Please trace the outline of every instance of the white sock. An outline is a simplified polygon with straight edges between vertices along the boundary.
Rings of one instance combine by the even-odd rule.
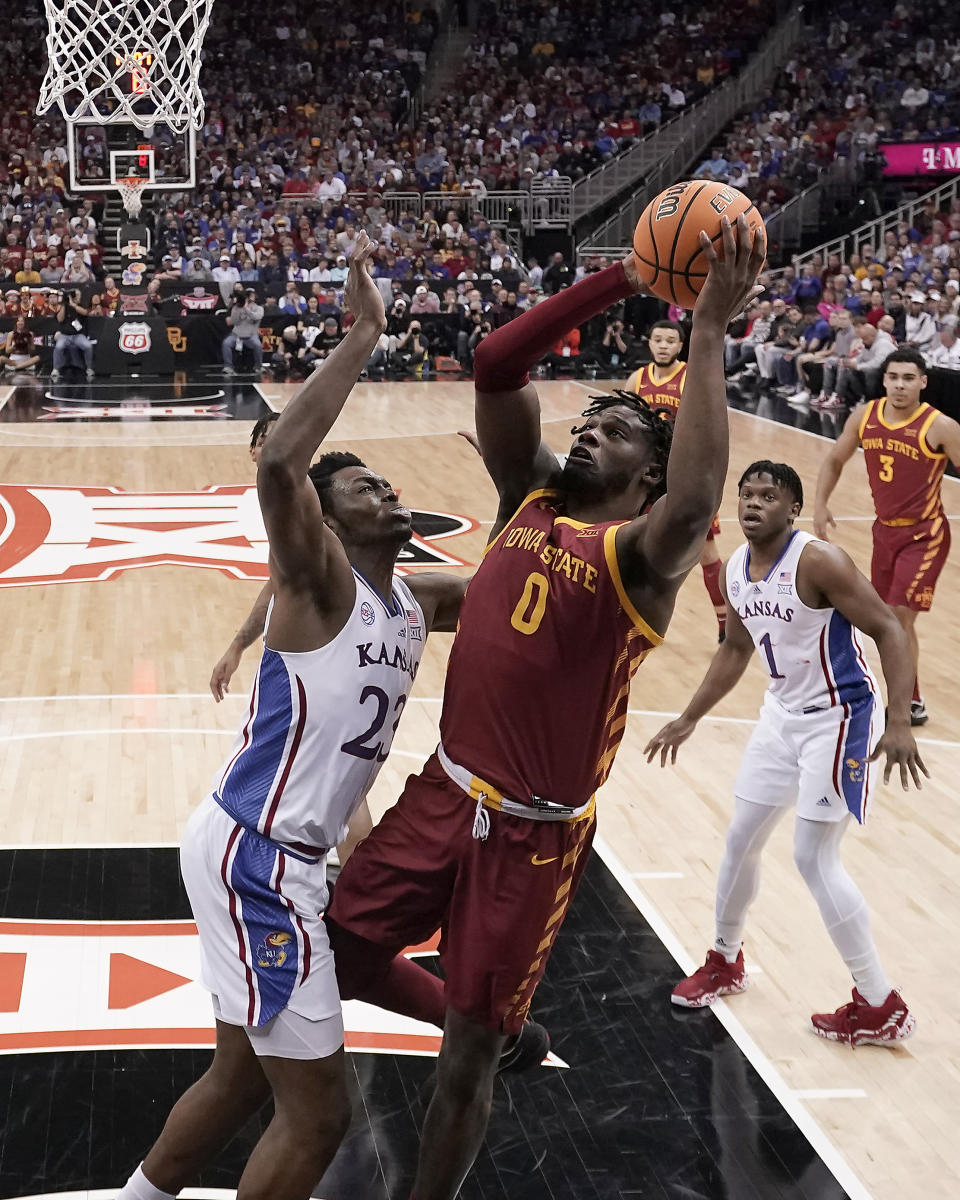
[[[714,945],[714,949],[717,953],[721,954],[728,963],[733,964],[736,962],[743,944],[742,940],[730,941],[730,937],[729,932],[725,938],[718,932]]]
[[[795,862],[817,903],[828,932],[852,975],[858,991],[871,1006],[880,1006],[891,991],[891,985],[883,969],[871,933],[869,914],[864,897],[844,867],[839,857],[839,844],[851,818],[847,817],[836,822],[819,822],[798,818],[796,823],[794,853]]]
[[[718,874],[716,901],[716,931],[715,950],[731,963],[736,961],[742,946],[742,937],[748,909],[757,893],[760,879],[760,864],[763,848],[785,809],[759,804],[736,797],[734,816],[727,833],[725,853]]]
[[[116,1200],[175,1200],[175,1194],[162,1191],[149,1182],[143,1172],[141,1163],[118,1194]]]

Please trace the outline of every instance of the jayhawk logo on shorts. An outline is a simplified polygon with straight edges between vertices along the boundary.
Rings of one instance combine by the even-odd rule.
[[[848,758],[846,761],[849,779],[853,782],[862,782],[864,775],[864,765],[863,760],[852,758]]]
[[[276,931],[267,935],[256,951],[257,965],[264,968],[281,968],[287,960],[288,954],[287,947],[292,940],[292,935],[284,931]]]

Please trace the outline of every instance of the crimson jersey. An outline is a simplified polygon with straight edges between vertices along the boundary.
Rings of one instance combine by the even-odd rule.
[[[661,370],[653,363],[646,364],[635,372],[628,381],[626,390],[638,393],[651,407],[671,410],[674,418],[679,406],[686,375],[687,363],[677,361],[660,377],[655,377],[653,372],[657,371],[659,376]]]
[[[878,519],[886,525],[907,525],[942,517],[941,485],[946,465],[946,454],[931,449],[925,437],[939,412],[928,404],[922,403],[907,421],[889,422],[884,418],[884,398],[867,404],[859,428],[859,439],[864,452],[871,490]]]
[[[588,525],[565,516],[562,495],[550,489],[531,493],[488,549],[466,592],[460,626],[449,658],[441,720],[441,740],[448,757],[517,802],[530,803],[534,797],[575,808],[585,804],[608,775],[625,727],[631,677],[650,650],[663,641],[635,610],[621,582],[613,541],[621,521]]]

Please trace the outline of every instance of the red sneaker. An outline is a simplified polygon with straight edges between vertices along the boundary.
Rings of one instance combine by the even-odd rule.
[[[678,983],[671,993],[671,1002],[679,1006],[693,1008],[709,1005],[719,997],[742,993],[748,987],[748,979],[745,970],[742,949],[734,963],[729,963],[718,951],[710,950],[703,965],[690,976]]]
[[[892,990],[881,1006],[870,1006],[854,987],[852,1002],[845,1004],[832,1013],[812,1014],[811,1021],[814,1031],[821,1037],[855,1046],[865,1044],[880,1045],[905,1040],[915,1032],[916,1021],[897,991]]]

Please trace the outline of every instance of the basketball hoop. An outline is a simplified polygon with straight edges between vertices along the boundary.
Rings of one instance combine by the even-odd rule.
[[[47,48],[48,62],[37,111],[41,115],[57,104],[67,122],[90,117],[105,125],[125,123],[144,129],[162,121],[177,133],[202,129],[205,107],[199,85],[202,45],[209,23],[213,0],[43,0],[48,21]]]
[[[120,193],[121,199],[128,216],[132,219],[138,218],[142,207],[143,193],[150,181],[145,178],[131,176],[127,177],[118,177],[114,183]]]

